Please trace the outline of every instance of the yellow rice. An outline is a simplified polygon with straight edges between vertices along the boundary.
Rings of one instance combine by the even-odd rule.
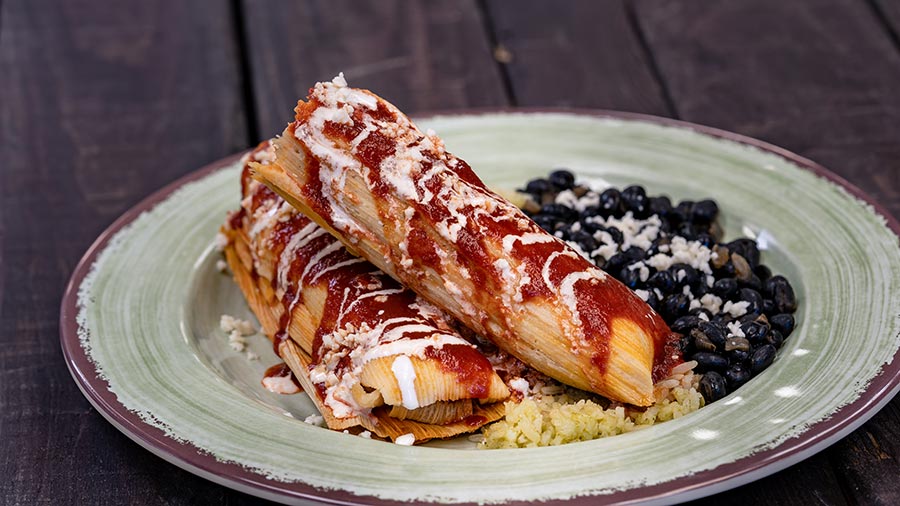
[[[671,377],[656,384],[656,403],[644,410],[611,403],[605,407],[581,391],[566,387],[553,389],[544,388],[544,392],[555,392],[543,395],[539,392],[518,402],[506,402],[506,418],[483,428],[483,439],[479,446],[483,448],[506,448],[550,446],[617,435],[681,417],[702,407],[704,402],[696,387],[700,377],[692,372],[695,362],[688,362],[674,368]]]

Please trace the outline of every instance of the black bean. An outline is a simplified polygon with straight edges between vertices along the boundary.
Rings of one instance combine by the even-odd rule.
[[[741,255],[735,252],[731,254],[730,258],[735,267],[735,276],[739,282],[747,280],[752,274],[752,270],[746,259]]]
[[[739,292],[739,299],[748,302],[749,304],[746,310],[747,313],[762,313],[763,300],[762,295],[757,291],[750,288],[742,288]]]
[[[674,279],[669,271],[659,271],[648,277],[647,285],[654,288],[658,288],[663,294],[670,294],[675,291],[676,285]]]
[[[571,189],[574,185],[575,176],[570,171],[563,169],[553,171],[549,175],[549,181],[556,189],[561,190]]]
[[[754,268],[759,264],[760,256],[758,246],[754,240],[747,238],[739,238],[727,244],[728,249],[733,253],[739,253],[747,262],[752,270]]]
[[[734,351],[735,350],[748,352],[751,348],[750,341],[745,337],[728,337],[725,342],[724,348],[726,352]]]
[[[587,227],[588,225],[592,225],[598,227],[602,227],[602,225],[587,222],[588,218],[593,218],[599,215],[599,210],[600,211],[598,206],[589,206],[579,213],[579,219],[582,223],[583,227]]]
[[[737,349],[726,352],[726,357],[730,365],[741,364],[745,363],[750,355],[750,351],[740,349]]]
[[[544,214],[539,214],[532,216],[532,220],[536,223],[543,229],[549,232],[553,232],[557,221],[556,217]]]
[[[578,231],[570,233],[568,241],[569,240],[576,243],[584,252],[589,253],[597,248],[597,243],[591,234],[583,230],[578,230]]]
[[[713,235],[707,232],[702,232],[697,234],[695,240],[704,246],[708,248],[712,248],[716,241]]]
[[[616,244],[622,244],[624,241],[624,236],[622,232],[618,228],[614,227],[610,227],[605,230],[610,234],[610,235]]]
[[[545,193],[549,192],[553,190],[551,183],[547,179],[541,178],[536,178],[538,179],[533,179],[526,184],[525,191],[526,192],[539,197]],[[540,200],[539,198],[536,200]]]
[[[683,356],[687,357],[693,354],[695,350],[693,349],[692,338],[689,334],[684,334],[680,336],[679,343],[679,348],[681,351]]]
[[[666,196],[661,196],[657,197],[651,197],[649,200],[649,208],[651,213],[657,215],[662,219],[665,218],[672,209],[672,205],[670,199]]]
[[[774,301],[770,299],[763,299],[763,307],[762,309],[764,314],[769,315],[773,315],[777,313],[777,310]]]
[[[736,279],[732,278],[723,278],[716,280],[712,288],[712,293],[726,300],[731,300],[738,294],[738,284]]]
[[[570,223],[561,222],[557,222],[555,229],[555,235],[565,240],[569,240],[572,233],[572,229],[573,225]]]
[[[775,303],[775,307],[778,313],[792,313],[796,311],[797,305],[796,298],[792,287],[787,279],[780,275],[776,275],[766,281],[764,289],[767,296],[771,298]]]
[[[772,272],[770,268],[763,264],[758,264],[754,270],[754,272],[763,283],[772,276]]]
[[[605,217],[612,216],[620,216],[624,214],[624,208],[622,204],[620,192],[615,188],[608,188],[601,193],[599,199],[599,206],[601,214]]]
[[[729,260],[720,266],[714,269],[714,275],[718,278],[726,278],[735,276],[735,271],[734,264]]]
[[[778,349],[783,345],[784,338],[781,332],[777,330],[773,329],[767,334],[765,341],[770,345],[777,349]]]
[[[710,223],[715,221],[719,210],[715,201],[706,199],[708,200],[702,200],[695,203],[692,209],[691,216],[692,220],[699,223]]]
[[[707,403],[712,403],[726,396],[727,394],[726,382],[722,375],[715,372],[707,372],[699,382],[699,391]]]
[[[728,368],[724,376],[730,391],[734,391],[751,379],[752,375],[742,364],[735,364]]]
[[[621,252],[617,253],[608,259],[604,267],[607,272],[615,274],[619,272],[623,268],[631,263],[632,263],[632,259],[628,257],[625,253]]]
[[[665,316],[670,320],[677,318],[686,314],[688,310],[690,301],[687,296],[681,293],[670,295],[664,299],[662,309]]]
[[[700,323],[700,319],[696,316],[688,315],[677,318],[670,326],[671,330],[683,334],[687,334]]]
[[[745,336],[749,341],[751,343],[755,345],[763,342],[769,331],[769,327],[765,323],[758,321],[752,321],[742,324],[741,328]]]
[[[631,246],[626,250],[624,252],[628,257],[636,260],[640,260],[645,259],[646,251],[639,247],[635,246]]]
[[[698,364],[696,368],[697,372],[705,373],[709,371],[724,371],[728,366],[728,360],[718,354],[709,352],[698,351],[691,356],[691,360],[697,361]]]
[[[701,278],[697,270],[688,264],[682,263],[675,263],[669,267],[668,271],[672,276],[678,286],[687,286],[694,287],[698,286]]]
[[[708,339],[715,344],[718,349],[723,349],[725,344],[727,333],[724,326],[716,322],[705,322],[701,321],[698,325],[698,330],[707,336]]]
[[[713,315],[710,311],[703,307],[699,307],[690,310],[688,314],[700,318],[701,313],[706,316],[706,322],[712,319]]]
[[[661,307],[661,301],[653,290],[649,290],[648,293],[648,297],[646,302],[650,307],[656,311],[660,311]]]
[[[698,232],[694,225],[689,222],[684,222],[679,225],[675,231],[675,235],[681,236],[682,237],[689,241],[695,240]]]
[[[709,340],[709,338],[701,331],[697,328],[694,328],[690,333],[692,340],[693,349],[699,352],[716,352],[717,348],[716,344]]]
[[[757,312],[748,312],[738,318],[739,323],[742,325],[749,322],[755,321],[762,315]]]
[[[621,193],[621,198],[624,203],[627,210],[632,211],[633,215],[638,218],[646,218],[649,214],[649,201],[647,197],[645,189],[641,186],[637,185],[632,185],[625,188]]]
[[[792,314],[783,313],[781,314],[777,314],[768,319],[772,327],[780,332],[785,339],[793,332],[795,325],[795,320]]]
[[[674,224],[678,224],[684,222],[689,222],[692,214],[693,202],[688,200],[680,202],[668,215],[669,220]]]
[[[639,269],[631,269],[626,267],[622,269],[617,277],[619,280],[629,288],[633,290],[637,288],[640,284]]]
[[[724,327],[726,325],[734,320],[730,313],[720,312],[712,317],[712,322],[716,323]]]
[[[770,344],[766,344],[756,349],[753,353],[750,358],[751,372],[755,375],[760,373],[772,363],[776,354],[776,348]]]
[[[647,251],[647,256],[648,258],[660,253],[660,246],[667,245],[671,244],[671,240],[667,235],[662,235],[651,242],[651,246]]]
[[[544,214],[557,217],[561,220],[569,222],[575,221],[578,216],[578,212],[571,208],[562,204],[554,203],[550,203],[542,206],[541,210],[541,214]]]
[[[762,288],[762,283],[756,275],[751,273],[748,278],[749,279],[739,281],[739,286],[747,288],[751,288],[759,292]]]

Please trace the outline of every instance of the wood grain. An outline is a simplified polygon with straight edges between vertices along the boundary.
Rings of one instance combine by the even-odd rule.
[[[94,411],[72,381],[61,356],[57,322],[62,291],[75,263],[101,230],[125,209],[174,178],[247,145],[232,25],[227,3],[62,2],[33,0],[3,2],[0,18],[0,258],[0,475],[0,504],[36,504],[217,503],[227,496],[224,489],[172,467],[126,438]]]
[[[465,107],[499,106],[507,104],[498,69],[492,58],[479,14],[472,0],[461,2],[446,0],[423,2],[386,1],[368,4],[346,0],[337,1],[327,0],[280,4],[276,10],[266,0],[245,0],[244,7],[250,68],[258,113],[260,135],[266,137],[280,132],[293,117],[293,108],[315,82],[330,79],[342,71],[351,86],[372,89],[407,113]]]
[[[900,49],[900,2],[893,0],[868,0],[875,11],[876,16],[880,17],[888,25],[889,33],[893,40],[895,45]]]
[[[626,0],[600,2],[585,0],[566,2],[564,8],[554,3],[534,2],[513,4],[500,0],[488,0],[487,6],[498,46],[495,52],[505,63],[514,97],[518,105],[603,108],[670,116],[674,113],[665,103],[664,91],[654,76],[651,59],[642,46],[641,35],[631,23]]]
[[[640,22],[681,117],[770,141],[819,162],[861,186],[895,214],[900,214],[900,143],[896,142],[900,124],[900,94],[896,93],[900,75],[900,57],[884,27],[865,3],[852,0],[825,0],[810,3],[742,0],[713,5],[697,0],[662,2],[638,0],[636,6]]]
[[[889,33],[870,7],[861,1],[833,0],[805,3],[772,0],[713,3],[698,1],[657,2],[638,0],[636,12],[674,103],[684,119],[716,126],[773,142],[820,162],[870,193],[895,215],[900,215],[900,95],[896,92],[900,78],[900,57]],[[900,449],[897,444],[900,400],[895,400],[861,429],[825,452],[835,467],[835,479],[817,483],[809,463],[801,463],[803,483],[800,488],[817,497],[838,485],[852,504],[900,504]],[[773,476],[772,487],[765,491],[767,502],[792,503],[789,491],[799,487],[788,473]]]

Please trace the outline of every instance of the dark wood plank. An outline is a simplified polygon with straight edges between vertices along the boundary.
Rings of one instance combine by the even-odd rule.
[[[900,95],[896,92],[900,77],[900,58],[893,38],[868,4],[850,0],[826,0],[809,3],[785,2],[777,0],[745,0],[719,3],[691,0],[660,2],[637,0],[638,19],[678,112],[684,119],[716,126],[773,142],[822,163],[870,193],[896,215],[900,215]],[[896,437],[900,433],[899,400],[895,399],[889,406],[861,428],[826,452],[850,502],[865,504],[900,504],[900,451]],[[789,497],[792,489],[805,489],[816,496],[827,484],[798,485],[789,474],[780,473],[769,483],[777,504]],[[803,478],[817,475],[806,463],[801,463]]]
[[[579,107],[613,109],[669,116],[673,113],[666,104],[663,91],[653,74],[651,62],[642,45],[640,34],[634,30],[625,0],[599,2],[587,0],[566,2],[564,6],[542,2],[517,3],[513,9],[510,3],[500,0],[488,0],[487,5],[498,46],[497,54],[505,63],[517,105]]]
[[[900,46],[900,3],[893,0],[868,0],[876,11],[876,15],[880,17],[888,26],[894,41],[895,46]]]
[[[408,113],[466,107],[499,106],[507,104],[498,68],[492,58],[481,20],[472,0],[461,2],[446,0],[423,2],[388,1],[367,3],[326,0],[280,4],[277,10],[264,0],[245,0],[244,8],[250,66],[261,136],[270,136],[280,132],[293,116],[292,108],[315,82],[330,79],[342,70],[351,85],[372,89]]]
[[[816,505],[838,506],[849,504],[836,484],[839,479],[827,455],[821,453],[776,474],[728,491],[691,502],[691,506],[751,506],[763,504],[770,505],[795,505],[799,506]],[[823,487],[820,483],[829,485]]]
[[[776,143],[819,162],[860,185],[895,214],[900,214],[900,143],[896,142],[900,126],[900,94],[896,93],[900,75],[900,56],[882,25],[865,3],[852,0],[826,0],[810,3],[742,0],[711,5],[699,0],[660,2],[637,0],[639,19],[681,117],[688,120],[724,128]]]
[[[0,504],[191,504],[240,502],[243,497],[175,468],[128,440],[93,410],[72,381],[61,356],[57,323],[61,293],[76,262],[98,233],[127,207],[178,176],[244,147],[247,142],[239,75],[228,2],[183,3],[113,2],[31,0],[3,2],[0,18],[0,220],[0,450]]]

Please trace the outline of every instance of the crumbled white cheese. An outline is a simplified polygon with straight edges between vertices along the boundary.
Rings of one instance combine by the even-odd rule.
[[[726,301],[722,308],[722,312],[729,313],[733,318],[738,318],[746,314],[748,306],[751,304],[747,301],[740,301],[738,302]]]
[[[278,376],[264,377],[262,381],[263,386],[270,392],[285,395],[297,394],[300,390],[293,380],[290,374],[287,376]]]
[[[516,378],[509,381],[509,386],[513,389],[520,392],[525,396],[527,396],[530,390],[530,386],[527,380],[523,378]]]
[[[370,431],[366,430],[365,430],[358,435],[359,437],[367,439],[371,439],[372,434]]]
[[[395,439],[393,443],[404,446],[412,446],[415,442],[415,437],[413,433],[409,433],[400,436]]]
[[[219,259],[221,260],[217,260],[216,265],[217,272],[224,273],[227,271],[228,266],[226,261]]]
[[[237,330],[239,336],[249,336],[257,333],[255,326],[249,321],[240,319],[226,314],[222,314],[220,320],[220,328],[223,332],[230,333]]]
[[[722,302],[722,298],[710,293],[708,293],[703,295],[700,299],[701,304],[703,308],[709,311],[712,315],[718,314],[721,307]]]
[[[232,330],[228,337],[228,341],[230,346],[233,351],[240,352],[244,351],[246,347],[247,343],[246,339],[244,338],[238,330]]]
[[[259,359],[259,355],[252,351],[247,350],[246,356],[247,360],[251,361],[255,361]]]
[[[739,321],[732,321],[727,324],[728,333],[728,337],[746,337],[742,329]]]
[[[320,426],[324,426],[324,417],[319,414],[313,414],[306,417],[303,422],[311,425]]]

